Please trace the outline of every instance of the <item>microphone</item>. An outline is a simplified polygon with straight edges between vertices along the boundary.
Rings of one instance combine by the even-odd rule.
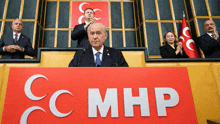
[[[88,44],[86,44],[84,49],[82,50],[84,50],[83,53],[84,55],[88,46]]]
[[[86,47],[83,49],[83,53],[80,57],[78,62],[77,67],[80,67],[80,64],[82,60],[83,56],[84,55],[85,55],[86,50],[88,46],[88,44],[84,46]]]

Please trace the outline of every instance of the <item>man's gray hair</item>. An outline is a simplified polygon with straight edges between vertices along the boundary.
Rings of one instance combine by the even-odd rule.
[[[100,24],[102,24],[104,33],[107,33],[106,30],[105,24],[104,26],[101,22]],[[88,35],[89,33],[89,29],[92,24],[88,27],[87,32]]]
[[[21,19],[17,18],[12,22],[12,26],[14,22],[14,21],[19,20],[23,23]]]

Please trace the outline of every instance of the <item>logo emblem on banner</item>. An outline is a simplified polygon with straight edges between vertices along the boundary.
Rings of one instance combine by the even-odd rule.
[[[74,26],[80,24],[85,22],[83,21],[85,21],[83,16],[84,14],[84,10],[87,8],[92,8],[94,10],[95,14],[96,22],[99,22],[105,25],[107,29],[109,26],[109,11],[108,2],[106,1],[72,1],[71,18],[71,28],[74,28]]]

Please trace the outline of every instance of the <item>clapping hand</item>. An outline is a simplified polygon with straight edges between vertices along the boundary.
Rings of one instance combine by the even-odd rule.
[[[24,48],[21,47],[17,45],[8,45],[10,46],[5,46],[4,49],[8,52],[13,53],[17,51],[15,50],[24,51]]]
[[[182,49],[182,42],[178,42],[177,47],[177,51],[179,51],[179,53]]]
[[[83,27],[86,29],[91,25],[91,24],[96,23],[96,19],[97,18],[93,17],[88,19],[89,21],[90,22]]]
[[[97,18],[94,17],[90,18],[89,24],[90,23],[91,24],[96,23],[96,19]]]
[[[219,36],[217,30],[216,32],[216,28],[214,28],[214,32],[215,38],[213,39],[218,40]]]

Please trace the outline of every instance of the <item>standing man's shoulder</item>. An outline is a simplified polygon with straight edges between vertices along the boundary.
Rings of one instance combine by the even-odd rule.
[[[202,38],[209,36],[207,35],[209,34],[205,33],[198,37],[199,39]]]
[[[84,47],[85,45],[86,44],[80,42],[86,42],[88,40],[87,33],[87,32],[84,27],[85,23],[83,23],[81,24],[75,25],[74,29],[71,34],[71,39],[74,40],[78,40],[77,48],[78,47]]]
[[[69,67],[76,67],[80,66],[80,63],[83,56],[84,53],[85,55],[85,49],[81,50],[76,51],[73,58],[70,62],[68,66]]]
[[[108,53],[109,50],[110,55],[113,57],[118,57],[123,56],[121,50],[113,48],[107,47],[105,47],[105,49]]]
[[[197,38],[196,37],[196,42],[200,47],[202,44],[206,44],[207,40],[208,40],[212,38],[206,33],[204,33],[204,34],[200,36]]]
[[[116,53],[121,53],[121,50],[113,48],[107,47],[105,48],[109,50],[109,52]]]
[[[75,25],[74,30],[79,28],[83,28],[84,29],[85,22],[81,24]]]
[[[21,39],[25,39],[29,40],[30,38],[27,36],[21,33],[20,37]]]
[[[124,67],[129,67],[121,51],[121,50],[113,48],[106,47],[108,48],[105,49],[109,50],[110,55],[112,58],[117,64],[117,66]]]

